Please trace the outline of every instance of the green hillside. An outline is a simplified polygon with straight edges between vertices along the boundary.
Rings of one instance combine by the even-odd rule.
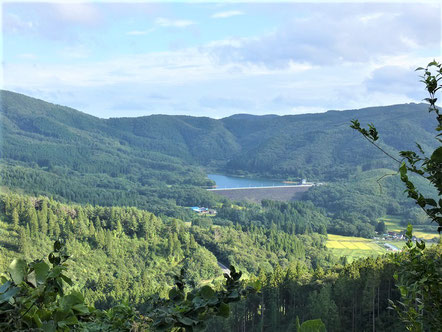
[[[363,170],[394,166],[382,153],[373,149],[368,150],[370,144],[365,141],[355,132],[349,129],[350,120],[358,118],[361,123],[373,123],[379,130],[383,144],[387,150],[392,152],[402,150],[414,145],[415,141],[419,141],[425,150],[434,145],[432,117],[428,112],[428,106],[421,104],[407,104],[346,111],[330,111],[325,113],[289,116],[257,117],[231,117],[221,120],[241,143],[242,149],[240,153],[232,157],[225,168],[231,172],[243,171],[271,176],[288,177],[305,177],[326,180],[346,178],[349,173],[354,173],[357,167]],[[414,132],[413,136],[408,134]]]
[[[424,104],[397,105],[339,112],[331,111],[321,114],[286,116],[261,116],[238,115],[219,120],[186,116],[155,115],[136,118],[100,119],[63,106],[56,105],[8,91],[1,91],[2,136],[3,140],[2,160],[51,171],[59,167],[82,173],[105,174],[111,178],[122,177],[129,181],[154,183],[204,185],[210,184],[198,166],[212,166],[221,171],[233,173],[254,173],[275,177],[291,178],[304,177],[326,180],[344,178],[358,168],[365,170],[382,167],[392,167],[391,162],[376,151],[366,153],[367,143],[348,127],[351,119],[357,118],[363,123],[372,122],[378,127],[387,150],[394,151],[406,148],[418,140],[425,149],[433,144],[431,118]],[[417,133],[413,138],[408,132]]]
[[[205,175],[204,169],[237,174],[256,174],[273,178],[294,179],[304,177],[328,182],[333,188],[314,189],[306,198],[327,209],[328,213],[340,222],[355,224],[355,219],[370,219],[370,225],[366,223],[358,229],[329,225],[328,229],[344,235],[368,236],[373,233],[378,218],[395,209],[402,213],[405,209],[396,207],[407,203],[402,194],[402,186],[399,180],[385,179],[385,192],[381,194],[376,179],[397,167],[349,128],[350,119],[358,118],[363,123],[372,122],[379,128],[385,149],[393,153],[412,145],[417,141],[427,150],[433,144],[431,116],[423,104],[399,105],[338,112],[290,116],[257,116],[241,114],[218,120],[202,117],[155,115],[136,118],[99,119],[67,107],[56,105],[8,91],[1,91],[2,148],[0,152],[2,166],[0,171],[3,189],[36,195],[47,195],[62,201],[115,206],[136,206],[153,212],[181,218],[192,218],[190,211],[181,207],[196,205],[214,207],[226,200],[204,190],[213,183]],[[359,217],[337,214],[337,207],[352,207]],[[336,202],[333,196],[344,198]]]
[[[282,332],[293,328],[297,314],[304,320],[320,317],[332,330],[348,330],[357,322],[358,330],[367,330],[371,323],[362,319],[372,312],[373,291],[377,289],[377,324],[397,332],[403,328],[387,311],[388,298],[398,298],[392,278],[394,268],[388,258],[371,258],[348,264],[326,247],[327,233],[371,238],[386,216],[393,216],[402,222],[417,223],[422,231],[430,227],[425,215],[404,197],[399,177],[390,176],[397,168],[348,127],[351,119],[375,123],[381,134],[384,148],[394,154],[418,141],[428,151],[433,143],[432,124],[425,105],[404,105],[300,116],[264,116],[238,115],[219,120],[181,116],[156,115],[138,118],[100,119],[75,110],[10,92],[1,91],[1,120],[2,128],[0,218],[0,272],[5,271],[12,258],[38,259],[48,252],[55,239],[62,237],[71,256],[70,276],[84,295],[87,303],[103,310],[127,300],[140,312],[146,312],[154,294],[165,296],[182,268],[189,287],[210,284],[218,288],[222,273],[217,263],[232,264],[263,286],[262,294],[250,297],[233,307],[232,317],[221,324],[216,319],[209,322],[209,330],[228,331],[234,326],[278,326]],[[309,190],[302,201],[286,202],[263,201],[260,205],[243,202],[233,204],[204,190],[213,183],[204,174],[207,169],[238,174],[256,174],[287,179],[305,177],[327,182]],[[217,208],[216,217],[198,216],[185,206],[194,205]],[[414,182],[427,193],[431,188],[421,179]],[[370,250],[363,250],[359,257],[374,255]],[[240,325],[236,317],[250,317]]]

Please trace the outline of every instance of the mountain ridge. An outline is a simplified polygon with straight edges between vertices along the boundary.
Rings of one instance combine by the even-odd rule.
[[[154,115],[136,118],[121,118],[101,119],[67,107],[57,105],[13,92],[1,91],[2,141],[1,158],[4,165],[3,178],[8,187],[19,187],[25,185],[35,191],[51,192],[54,185],[58,187],[57,194],[64,197],[88,197],[98,204],[111,204],[114,198],[120,203],[135,201],[143,206],[147,194],[158,199],[167,197],[173,201],[183,202],[182,197],[189,197],[186,202],[194,204],[205,201],[207,194],[197,190],[214,184],[206,177],[205,169],[225,173],[242,175],[253,174],[271,178],[288,179],[307,178],[311,180],[329,181],[344,180],[359,170],[382,168],[396,169],[396,165],[378,151],[368,150],[369,143],[364,141],[358,134],[349,128],[351,119],[358,118],[362,124],[374,123],[380,132],[381,143],[388,152],[395,153],[414,145],[414,141],[418,141],[426,151],[434,145],[432,116],[424,104],[403,104],[354,110],[299,115],[269,116],[240,115],[219,119],[205,117]],[[63,177],[63,181],[71,181],[74,188],[81,181],[81,187],[67,190],[50,179],[55,175]],[[170,186],[180,188],[191,186],[185,194],[178,189],[173,194],[165,195]],[[24,177],[41,177],[40,181],[20,180]],[[107,188],[108,192],[102,192],[99,188]],[[91,191],[86,196],[84,188]],[[412,138],[410,132],[417,133]],[[99,200],[106,196],[106,201]]]

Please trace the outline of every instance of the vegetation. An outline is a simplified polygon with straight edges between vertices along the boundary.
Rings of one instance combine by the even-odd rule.
[[[381,244],[375,242],[375,241],[364,238],[356,237],[349,237],[329,234],[326,246],[332,253],[338,257],[345,257],[345,261],[351,262],[359,258],[374,257],[385,254],[389,251]],[[399,244],[394,244],[397,246]]]
[[[397,269],[389,257],[379,257],[357,260],[350,264],[338,264],[329,269],[319,268],[315,270],[310,269],[302,264],[294,264],[285,269],[280,268],[271,273],[261,272],[256,278],[262,286],[261,293],[251,295],[233,306],[233,312],[227,320],[221,320],[217,319],[210,324],[208,330],[215,331],[296,331],[297,321],[302,322],[309,319],[320,318],[325,324],[327,331],[404,331],[403,326],[393,311],[387,309],[389,305],[389,299],[395,300],[399,299],[400,293],[395,287],[393,275]]]
[[[239,280],[241,276],[232,266],[230,273],[225,275],[226,283],[224,288],[216,291],[207,285],[189,292],[185,291],[183,272],[176,280],[176,287],[169,290],[168,299],[159,299],[150,303],[142,316],[131,307],[126,304],[119,304],[106,311],[101,311],[86,305],[82,293],[73,290],[69,294],[65,293],[64,284],[73,285],[72,281],[66,274],[67,266],[66,262],[69,258],[60,241],[55,241],[53,250],[48,257],[49,264],[42,260],[33,261],[28,265],[24,259],[14,259],[8,269],[9,278],[2,276],[0,291],[0,327],[5,331],[37,330],[42,331],[116,331],[181,330],[191,330],[204,327],[204,321],[214,315],[228,317],[230,310],[228,303],[240,300],[241,296],[256,290],[252,286],[243,289]],[[255,283],[256,289],[260,286]]]
[[[431,220],[437,224],[439,233],[442,231],[442,180],[442,142],[440,138],[442,129],[442,116],[436,106],[436,92],[442,88],[441,82],[442,78],[442,65],[434,60],[425,67],[416,69],[424,71],[421,82],[425,84],[430,97],[425,99],[430,103],[429,112],[436,114],[437,125],[436,130],[437,134],[436,139],[439,145],[428,157],[420,144],[416,143],[419,153],[412,151],[401,151],[400,155],[403,159],[399,160],[389,154],[376,142],[379,138],[377,129],[371,123],[368,129],[361,128],[358,120],[353,120],[351,127],[359,132],[371,143],[393,160],[400,164],[399,170],[401,181],[407,186],[405,191],[426,214]],[[442,325],[441,311],[442,307],[442,289],[441,256],[440,251],[428,252],[424,241],[413,243],[412,238],[412,225],[408,225],[406,233],[408,249],[404,257],[396,257],[395,262],[399,267],[399,271],[395,276],[401,295],[401,302],[396,303],[390,302],[409,331],[423,331],[437,329]],[[408,172],[416,174],[429,181],[437,191],[437,198],[425,197],[409,176]]]
[[[412,243],[412,228],[407,228],[407,251],[386,256],[354,260],[357,253],[381,252],[368,239],[392,226],[381,218],[393,215],[399,220],[419,225],[421,231],[428,230],[429,220],[442,224],[442,200],[433,199],[441,194],[441,141],[432,137],[431,113],[422,112],[426,106],[414,104],[316,115],[258,117],[243,115],[219,120],[177,116],[153,116],[134,119],[97,119],[74,110],[4,91],[1,95],[2,130],[4,147],[1,151],[1,176],[5,191],[0,196],[0,271],[4,271],[0,288],[0,322],[2,330],[93,331],[193,330],[206,328],[212,331],[324,331],[408,330],[425,331],[440,326],[441,298],[441,245],[428,248],[423,242]],[[204,190],[213,183],[204,176],[203,167],[235,173],[269,175],[286,179],[309,178],[328,182],[310,190],[300,202],[233,203]],[[430,94],[430,111],[436,115],[440,132],[442,117],[435,105],[442,65],[434,62],[424,69],[423,79]],[[381,151],[366,156],[367,142],[353,140],[346,123],[356,116],[361,120],[380,121],[382,126],[363,129],[357,119],[351,125]],[[217,208],[215,217],[198,216],[185,206],[195,205]],[[237,266],[249,279],[249,287],[240,280],[241,275],[233,267],[223,283],[220,264]],[[403,151],[410,143],[409,131],[416,132],[419,152]],[[334,256],[340,245],[352,250],[353,257],[341,258]],[[400,178],[389,176],[398,162]],[[216,317],[228,317],[230,302],[237,302],[226,321]],[[406,185],[408,199],[403,197],[401,183]],[[53,251],[46,260],[40,260],[52,247]],[[378,129],[386,133],[380,139]],[[429,181],[434,188],[423,187]],[[403,160],[393,157],[397,152]],[[261,293],[253,293],[262,286]]]

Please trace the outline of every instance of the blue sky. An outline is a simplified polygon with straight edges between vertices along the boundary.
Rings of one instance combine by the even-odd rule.
[[[434,58],[441,60],[441,7],[440,3],[314,3],[201,3],[197,2],[147,3],[116,3],[102,2],[58,3],[7,2],[2,4],[3,88],[71,107],[103,118],[157,114],[184,114],[219,118],[238,113],[267,114],[297,114],[419,101],[426,96],[414,68],[425,65]]]

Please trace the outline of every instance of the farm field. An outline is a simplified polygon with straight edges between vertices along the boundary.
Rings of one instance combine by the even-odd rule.
[[[334,255],[338,257],[347,257],[348,261],[350,262],[356,259],[381,255],[389,252],[383,245],[384,243],[388,243],[400,249],[403,247],[404,241],[387,241],[377,242],[374,240],[358,237],[342,236],[340,235],[328,234],[327,242],[326,247],[331,250]]]
[[[426,240],[432,239],[439,236],[437,232],[437,228],[435,225],[433,231],[428,231],[428,225],[413,225],[413,235],[419,238]],[[380,218],[379,221],[384,221],[385,225],[386,225],[387,231],[394,232],[401,232],[405,230],[405,226],[400,224],[401,220],[394,216],[385,216],[387,217]]]

